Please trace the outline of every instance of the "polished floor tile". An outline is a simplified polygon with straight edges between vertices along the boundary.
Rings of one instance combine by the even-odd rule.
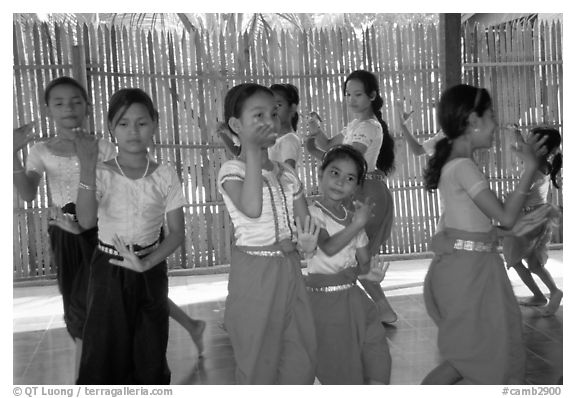
[[[170,296],[189,316],[207,321],[204,337],[204,358],[199,359],[197,350],[186,330],[171,319],[167,354],[168,362],[172,372],[172,384],[194,384],[217,385],[234,384],[234,358],[230,341],[222,325],[227,284],[226,275],[200,275],[170,277]],[[13,384],[72,384],[74,380],[74,344],[67,334],[62,318],[60,297],[55,285],[50,284],[45,286],[14,286],[14,298],[13,325]],[[426,312],[422,296],[422,282],[430,260],[424,259],[392,262],[383,285],[391,304],[400,316],[398,322],[386,329],[392,360],[391,384],[404,385],[419,384],[425,375],[441,361],[436,346],[437,328]],[[527,358],[526,378],[529,384],[556,384],[563,373],[563,306],[553,317],[543,317],[538,309],[522,307]],[[558,285],[562,289],[562,251],[551,251],[548,267]],[[528,296],[528,291],[513,272],[509,273],[517,297]]]

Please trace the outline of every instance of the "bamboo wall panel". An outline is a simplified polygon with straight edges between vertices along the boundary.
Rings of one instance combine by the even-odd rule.
[[[126,87],[140,87],[152,96],[160,113],[159,131],[151,152],[158,161],[173,163],[181,179],[187,203],[185,210],[186,235],[184,246],[169,258],[169,268],[206,268],[229,263],[232,227],[217,187],[217,172],[228,156],[215,132],[217,124],[223,120],[223,100],[228,89],[241,82],[254,81],[268,86],[276,82],[289,82],[299,88],[301,113],[298,132],[303,138],[307,130],[304,116],[313,110],[321,114],[323,127],[329,137],[338,134],[350,120],[343,92],[345,77],[354,69],[369,69],[379,78],[384,105],[382,112],[395,141],[397,170],[389,176],[388,184],[394,197],[395,219],[392,234],[384,249],[386,253],[416,253],[428,250],[428,242],[435,229],[440,209],[438,195],[425,192],[422,182],[422,171],[426,163],[426,157],[416,157],[409,151],[400,131],[399,118],[393,104],[398,100],[406,109],[415,111],[408,125],[418,140],[428,139],[438,131],[435,110],[443,85],[440,68],[438,27],[434,25],[399,26],[391,24],[358,31],[339,28],[293,32],[284,31],[262,32],[253,37],[238,30],[233,22],[222,33],[155,31],[88,25],[32,25],[13,23],[14,68],[13,89],[13,124],[17,126],[36,119],[42,137],[52,136],[54,129],[43,108],[42,88],[53,78],[84,70],[92,108],[89,128],[106,139],[111,139],[106,122],[107,101],[116,90]],[[538,124],[547,123],[562,129],[562,24],[511,24],[495,27],[463,25],[463,82],[486,87],[492,94],[499,124],[520,123],[524,131]],[[48,187],[42,181],[36,201],[25,203],[14,192],[14,280],[53,277],[46,229],[49,216]],[[479,154],[477,159],[499,195],[503,195],[514,186],[522,168],[510,150],[511,134],[499,128],[494,148]],[[318,195],[318,163],[303,150],[298,172],[309,196]],[[73,46],[80,46],[86,65],[78,65]],[[552,190],[553,202],[562,206],[562,191]],[[555,236],[555,242],[562,242],[561,229]]]

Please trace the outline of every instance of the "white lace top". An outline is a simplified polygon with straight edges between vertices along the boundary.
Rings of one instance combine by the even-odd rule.
[[[347,125],[343,131],[343,144],[347,144],[351,145],[355,142],[365,145],[367,149],[364,156],[368,166],[367,171],[370,172],[376,170],[376,165],[378,157],[383,140],[382,125],[375,119],[369,119],[362,121],[355,119]]]
[[[154,172],[143,178],[133,180],[123,176],[106,164],[98,164],[96,173],[96,184],[97,188],[96,197],[98,201],[98,229],[99,239],[106,244],[112,244],[112,237],[116,234],[124,239],[126,243],[144,246],[154,243],[158,239],[165,214],[186,204],[181,183],[173,166],[166,164],[160,164]]]
[[[46,173],[48,185],[48,189],[51,205],[61,207],[68,203],[76,203],[79,180],[80,167],[77,155],[65,156],[55,155],[49,149],[43,141],[32,146],[26,160],[26,170],[35,172],[41,176]],[[99,139],[98,144],[99,148],[98,161],[101,162],[108,160],[114,157],[116,153],[116,149],[113,143],[103,139]]]
[[[316,253],[312,258],[308,260],[308,273],[329,274],[335,274],[347,268],[357,266],[356,253],[356,249],[367,246],[369,242],[366,234],[363,230],[353,238],[341,251],[330,257],[328,256],[318,247]],[[336,220],[332,215],[328,213],[316,202],[309,207],[310,215],[315,218],[321,227],[325,229],[330,236],[334,235],[345,228],[344,223],[349,220],[352,214],[347,214],[346,220]]]
[[[297,134],[294,132],[290,132],[278,138],[273,146],[268,149],[270,159],[279,162],[284,162],[288,159],[294,159],[297,165],[300,163],[301,141]]]
[[[231,199],[223,188],[223,184],[227,181],[243,181],[245,177],[245,163],[239,160],[230,160],[223,164],[218,175],[218,188],[223,197],[227,209],[230,215],[234,228],[235,243],[239,246],[267,246],[285,239],[296,241],[296,230],[294,218],[294,200],[300,198],[303,194],[303,186],[293,168],[286,164],[273,162],[274,166],[272,171],[262,170],[263,186],[262,192],[263,198],[262,214],[257,218],[250,218],[237,209]]]

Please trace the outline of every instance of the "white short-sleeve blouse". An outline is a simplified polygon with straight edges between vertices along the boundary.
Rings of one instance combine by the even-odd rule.
[[[367,172],[375,171],[378,157],[383,140],[382,125],[375,119],[369,119],[361,121],[357,119],[353,119],[346,127],[343,132],[343,144],[347,144],[351,145],[355,142],[365,145],[367,149],[364,156],[368,166]]]
[[[308,260],[308,272],[322,274],[335,274],[347,268],[357,266],[356,253],[357,249],[368,245],[368,238],[364,230],[363,230],[353,238],[341,251],[330,257],[328,256],[318,247],[316,253],[312,258]],[[309,206],[309,210],[312,217],[316,219],[320,226],[326,230],[331,237],[345,228],[343,221],[336,221],[333,216],[327,213],[319,206],[315,203]]]
[[[122,175],[106,164],[98,164],[96,178],[98,209],[98,229],[99,239],[103,242],[111,245],[115,234],[123,238],[126,243],[144,246],[154,243],[159,237],[165,214],[186,205],[181,183],[173,166],[166,164],[160,164],[154,172],[140,179],[132,180]]]
[[[76,203],[77,197],[78,187],[80,179],[79,175],[80,171],[79,161],[77,155],[66,156],[56,155],[51,152],[44,141],[32,146],[26,160],[26,170],[35,172],[41,176],[45,172],[47,177],[49,196],[51,201],[51,205],[62,207],[68,203]],[[103,139],[98,139],[98,145],[99,149],[98,158],[98,162],[104,162],[114,157],[116,153],[116,148],[111,142]]]
[[[273,171],[262,170],[263,186],[261,194],[263,198],[263,202],[261,215],[256,218],[250,218],[237,209],[222,185],[227,181],[243,181],[245,177],[245,163],[239,160],[229,160],[222,165],[218,175],[218,187],[231,218],[234,228],[235,243],[239,246],[268,246],[285,239],[296,242],[296,231],[294,217],[294,201],[303,195],[303,186],[293,168],[286,164],[274,162]]]

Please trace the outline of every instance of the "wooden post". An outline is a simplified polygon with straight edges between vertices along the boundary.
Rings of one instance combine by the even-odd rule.
[[[457,13],[450,13],[446,14],[440,14],[439,22],[440,44],[440,62],[444,85],[443,90],[462,82],[462,66],[461,43],[461,14]]]

